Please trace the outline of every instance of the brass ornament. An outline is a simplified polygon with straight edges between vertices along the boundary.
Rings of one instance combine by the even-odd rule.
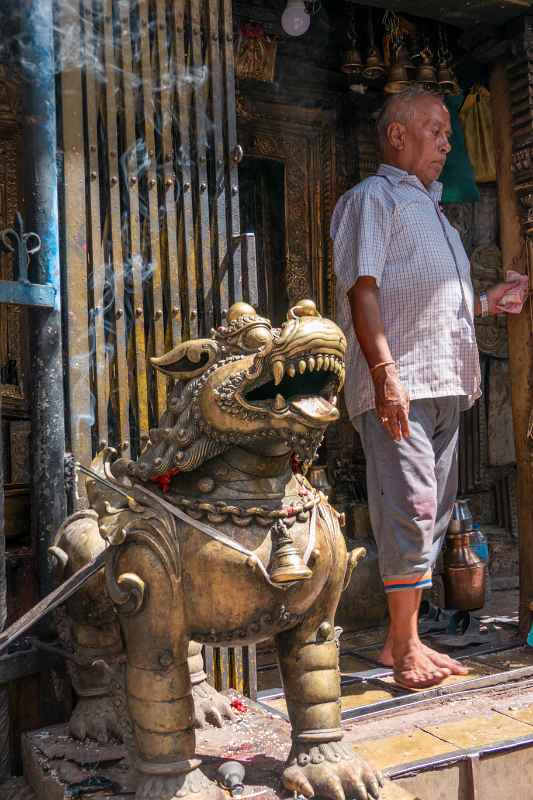
[[[346,74],[352,76],[359,75],[363,68],[363,60],[359,51],[354,46],[350,50],[346,51],[343,62],[341,66],[341,71]]]
[[[282,520],[278,520],[271,528],[271,532],[273,548],[270,571],[271,580],[275,583],[289,583],[293,581],[308,580],[312,575],[312,571],[304,563],[297,549],[294,544],[293,539],[288,529]]]
[[[414,79],[416,68],[411,59],[408,48],[405,44],[400,44],[396,52],[396,56],[395,60],[397,64],[405,67],[407,75],[410,80]]]
[[[432,54],[429,48],[425,48],[421,51],[420,56],[421,62],[416,71],[415,79],[416,83],[422,84],[425,88],[429,89],[438,90],[437,76],[432,61]]]
[[[452,71],[446,62],[443,62],[438,65],[437,76],[437,80],[440,91],[444,94],[458,94],[458,84],[454,79]]]
[[[370,48],[362,75],[366,80],[376,80],[382,77],[385,73],[385,68],[378,49],[375,46]]]
[[[393,94],[400,93],[409,86],[409,81],[406,66],[396,63],[390,67],[387,83],[385,83],[384,92],[388,94]]]
[[[385,73],[385,68],[378,48],[376,47],[374,35],[373,16],[373,12],[372,8],[368,8],[368,26],[370,46],[363,72],[363,78],[372,81],[381,78]]]

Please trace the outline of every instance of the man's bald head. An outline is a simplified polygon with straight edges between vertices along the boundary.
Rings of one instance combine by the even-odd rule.
[[[417,108],[421,100],[425,103],[429,101],[439,103],[444,107],[442,96],[435,92],[416,85],[409,87],[400,93],[389,95],[381,109],[376,122],[378,142],[382,151],[387,141],[387,134],[389,125],[394,122],[398,122],[406,125],[414,120]]]
[[[441,171],[450,148],[449,141],[451,130],[449,113],[440,95],[418,86],[413,86],[400,93],[390,96],[385,103],[377,119],[377,131],[379,147],[384,161],[417,176],[427,186],[437,178]]]

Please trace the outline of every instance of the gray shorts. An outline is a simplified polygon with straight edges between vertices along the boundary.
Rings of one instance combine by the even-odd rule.
[[[361,438],[366,457],[368,498],[371,523],[378,549],[380,570],[386,592],[432,586],[432,570],[441,548],[456,497],[458,477],[457,450],[461,397],[444,397],[411,401],[409,417],[410,438],[395,442],[379,422],[373,410],[356,417],[353,422]]]

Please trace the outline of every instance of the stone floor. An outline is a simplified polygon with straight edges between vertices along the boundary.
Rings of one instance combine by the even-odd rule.
[[[382,670],[376,678],[377,657],[387,629],[383,627],[343,634],[341,641],[342,703],[346,742],[396,781],[385,788],[384,800],[470,798],[467,792],[453,787],[466,785],[464,775],[455,776],[447,794],[433,783],[436,779],[425,772],[419,784],[415,782],[421,764],[435,758],[460,758],[463,751],[476,751],[510,742],[533,742],[533,649],[517,645],[517,592],[496,592],[480,617],[480,643],[463,647],[440,647],[464,659],[471,671],[467,681],[448,678],[440,697],[409,692],[395,685],[390,672]],[[274,652],[267,644],[258,653],[259,705],[244,699],[246,710],[239,712],[237,721],[220,730],[210,726],[197,734],[197,751],[203,761],[204,769],[213,779],[220,764],[231,759],[241,762],[246,768],[246,790],[242,797],[278,800],[288,796],[280,790],[279,777],[290,747],[290,728]],[[0,787],[0,800],[66,800],[78,796],[90,800],[132,797],[136,777],[120,744],[74,743],[63,726],[24,735],[23,759],[27,784],[18,783]],[[476,795],[481,800],[491,800],[490,786],[497,786],[499,778],[485,768],[485,789]],[[425,637],[438,647],[440,632],[431,631]],[[527,764],[515,763],[523,779],[529,775]],[[513,680],[501,683],[502,675]],[[411,769],[411,778],[403,775]]]

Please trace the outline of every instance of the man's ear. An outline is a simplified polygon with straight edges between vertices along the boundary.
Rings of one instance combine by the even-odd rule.
[[[405,146],[405,126],[401,123],[396,121],[390,123],[387,130],[387,137],[390,144],[395,150],[403,150]]]

